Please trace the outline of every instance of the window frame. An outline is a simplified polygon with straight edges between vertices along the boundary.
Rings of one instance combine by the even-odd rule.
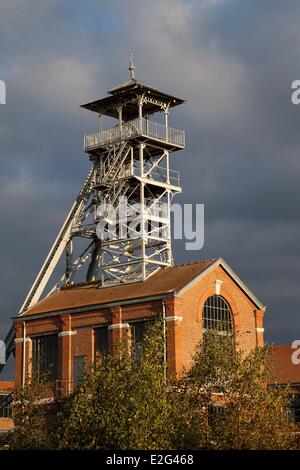
[[[157,319],[157,317],[146,317],[148,318],[136,319],[128,321],[129,327],[129,349],[131,353],[133,361],[138,361],[141,359],[143,352],[144,349],[143,344],[144,339],[147,328],[146,324],[150,324],[155,322]],[[132,333],[133,329],[137,324],[144,325],[142,338],[139,341],[135,342],[135,339]]]
[[[234,326],[232,310],[227,300],[223,296],[216,294],[214,294],[208,297],[207,297],[204,303],[201,314],[202,325],[202,329],[204,333],[208,331],[216,331],[218,334],[223,335],[234,334]],[[226,326],[222,328],[222,324]]]
[[[109,325],[101,325],[93,327],[93,339],[94,345],[93,343],[94,349],[93,359],[95,365],[100,365],[105,357],[110,353],[110,344],[109,329]],[[96,339],[97,333],[101,330],[103,331],[106,330],[107,339],[106,342],[106,346],[102,352],[100,349],[96,350],[96,346],[97,338]],[[97,352],[99,353],[99,357],[96,357]]]
[[[85,372],[87,356],[83,354],[79,355],[74,355],[73,358],[73,375],[74,389],[78,387],[78,386],[82,380],[85,374]],[[83,359],[82,370],[79,377],[76,376],[76,364],[79,364],[78,359]]]
[[[47,378],[45,374],[50,373],[49,376],[50,381],[54,381],[59,379],[60,367],[59,361],[60,355],[60,347],[59,334],[56,332],[48,332],[50,333],[39,334],[30,336],[32,344],[32,372],[33,378],[40,382],[43,375]],[[50,347],[50,351],[46,351],[46,355],[44,358],[40,355],[44,353],[47,347],[47,345],[42,345],[43,341],[47,342],[51,336],[54,340]]]

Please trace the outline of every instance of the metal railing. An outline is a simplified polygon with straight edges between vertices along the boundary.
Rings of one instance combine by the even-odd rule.
[[[173,170],[169,170],[165,167],[158,165],[154,167],[152,163],[144,163],[144,177],[158,182],[168,183],[175,186],[180,186],[180,175],[179,171]],[[140,168],[139,165],[134,167],[133,172],[135,176],[141,176]]]
[[[151,138],[183,148],[185,145],[185,134],[183,130],[167,127],[162,124],[143,118],[137,118],[137,119],[123,123],[122,125],[119,124],[112,128],[93,133],[86,134],[84,137],[84,150],[91,150],[107,144],[113,143],[119,140],[131,138],[137,136],[142,136]]]

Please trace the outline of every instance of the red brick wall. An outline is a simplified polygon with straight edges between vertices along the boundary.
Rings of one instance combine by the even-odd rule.
[[[221,267],[218,267],[199,282],[195,284],[176,300],[175,305],[175,315],[183,317],[182,321],[178,323],[177,332],[180,342],[178,345],[176,353],[178,357],[177,362],[177,371],[179,371],[184,367],[189,367],[192,361],[193,353],[202,336],[202,312],[205,301],[210,296],[215,294],[215,280],[223,281],[221,285],[220,294],[229,304],[232,311],[234,326],[234,331],[238,347],[242,350],[244,354],[248,354],[256,345],[263,345],[263,333],[256,333],[256,326],[263,328],[263,313],[261,310],[257,315],[257,308],[253,303],[243,292]]]
[[[12,419],[8,418],[0,418],[0,432],[7,431],[13,429],[14,424]]]
[[[243,292],[221,267],[216,268],[178,297],[169,297],[164,300],[167,323],[167,353],[169,374],[179,373],[184,367],[188,368],[191,364],[193,353],[202,336],[202,309],[207,298],[215,293],[215,280],[223,281],[220,293],[230,305],[232,312],[237,343],[244,353],[248,354],[257,344],[263,345],[263,334],[256,329],[263,327],[263,314]],[[86,355],[89,362],[93,360],[93,327],[107,324],[116,326],[109,331],[112,342],[122,338],[127,334],[127,329],[117,326],[135,319],[153,317],[162,313],[163,309],[162,301],[153,301],[151,302],[100,309],[89,312],[59,315],[43,319],[26,319],[27,336],[49,332],[63,332],[64,336],[60,336],[61,378],[69,381],[73,380],[73,360],[74,356]],[[16,344],[16,382],[20,385],[22,376],[22,341]],[[22,338],[22,322],[16,322],[16,338]],[[31,355],[26,341],[27,354]]]
[[[74,356],[85,356],[85,363],[87,368],[93,361],[94,353],[94,337],[93,330],[90,326],[86,328],[80,328],[76,330],[76,334],[72,338],[71,361],[71,369],[72,367],[71,375],[73,381],[74,379]]]

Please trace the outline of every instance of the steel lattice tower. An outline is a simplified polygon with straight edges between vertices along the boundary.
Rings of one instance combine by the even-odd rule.
[[[98,281],[99,287],[139,281],[143,281],[156,270],[173,264],[171,241],[170,217],[171,201],[174,194],[181,192],[179,173],[170,169],[170,154],[185,147],[185,131],[169,127],[168,118],[170,109],[185,101],[160,91],[135,79],[135,69],[130,52],[130,81],[108,91],[108,97],[82,105],[86,109],[99,114],[100,130],[84,136],[84,148],[92,164],[90,171],[20,310],[19,315],[39,301],[61,257],[65,252],[66,264],[64,272],[60,280],[49,292],[77,282],[76,273],[85,269],[85,282]],[[14,328],[12,327],[5,340],[8,356],[13,349]],[[107,129],[103,127],[103,118],[118,120],[115,125]],[[149,116],[163,114],[163,122],[159,123]],[[76,242],[82,247],[78,255],[73,248]]]
[[[62,254],[66,252],[66,269],[55,289],[75,282],[77,271],[86,266],[85,278],[87,282],[97,280],[101,286],[140,281],[144,279],[156,270],[173,264],[171,244],[170,215],[171,201],[174,194],[181,191],[178,172],[171,170],[169,162],[171,152],[184,148],[185,138],[184,131],[171,128],[168,124],[169,108],[182,104],[183,100],[162,92],[135,79],[135,68],[130,53],[130,81],[110,90],[107,97],[81,106],[99,115],[100,130],[84,136],[84,149],[92,163],[92,167],[41,269],[21,309],[22,312],[38,301],[48,281]],[[78,238],[86,242],[83,251],[74,257],[73,244]],[[116,125],[104,130],[103,119],[108,117],[117,120]],[[150,119],[150,116],[158,113],[163,114],[163,124]]]
[[[185,102],[183,100],[162,92],[135,79],[135,68],[130,54],[130,81],[110,90],[107,97],[81,106],[99,115],[100,130],[84,136],[84,148],[92,163],[92,167],[20,311],[22,313],[39,300],[63,252],[66,254],[66,269],[61,279],[51,291],[75,282],[77,272],[86,266],[86,281],[99,280],[99,285],[104,286],[143,280],[157,269],[173,264],[171,244],[170,215],[171,201],[174,194],[181,191],[179,180],[179,173],[170,169],[170,154],[185,147],[185,132],[168,126],[169,109]],[[79,255],[74,256],[73,245],[79,238],[87,243]],[[115,126],[106,129],[102,126],[104,117],[118,120]],[[150,119],[151,115],[163,114],[163,124]]]

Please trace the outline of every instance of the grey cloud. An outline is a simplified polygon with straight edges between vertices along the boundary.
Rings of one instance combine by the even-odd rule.
[[[78,105],[103,95],[108,88],[128,78],[127,48],[133,48],[138,78],[188,100],[187,104],[170,114],[170,125],[187,130],[187,148],[172,157],[172,166],[181,170],[184,193],[176,198],[176,202],[206,203],[205,248],[198,253],[185,251],[183,242],[175,242],[175,258],[177,262],[190,261],[195,258],[223,256],[269,308],[266,320],[267,338],[271,341],[292,341],[300,327],[297,309],[299,272],[298,224],[299,190],[300,108],[290,103],[290,82],[300,78],[299,43],[300,6],[298,1],[221,0],[217,1],[157,0],[150,2],[134,0],[109,2],[89,0],[83,5],[79,0],[69,1],[0,0],[0,79],[7,80],[8,104],[0,107],[0,210],[1,224],[0,243],[2,293],[1,300],[0,333],[8,328],[10,316],[15,314],[90,165],[82,150],[82,133],[97,129],[97,116],[80,109]]]

